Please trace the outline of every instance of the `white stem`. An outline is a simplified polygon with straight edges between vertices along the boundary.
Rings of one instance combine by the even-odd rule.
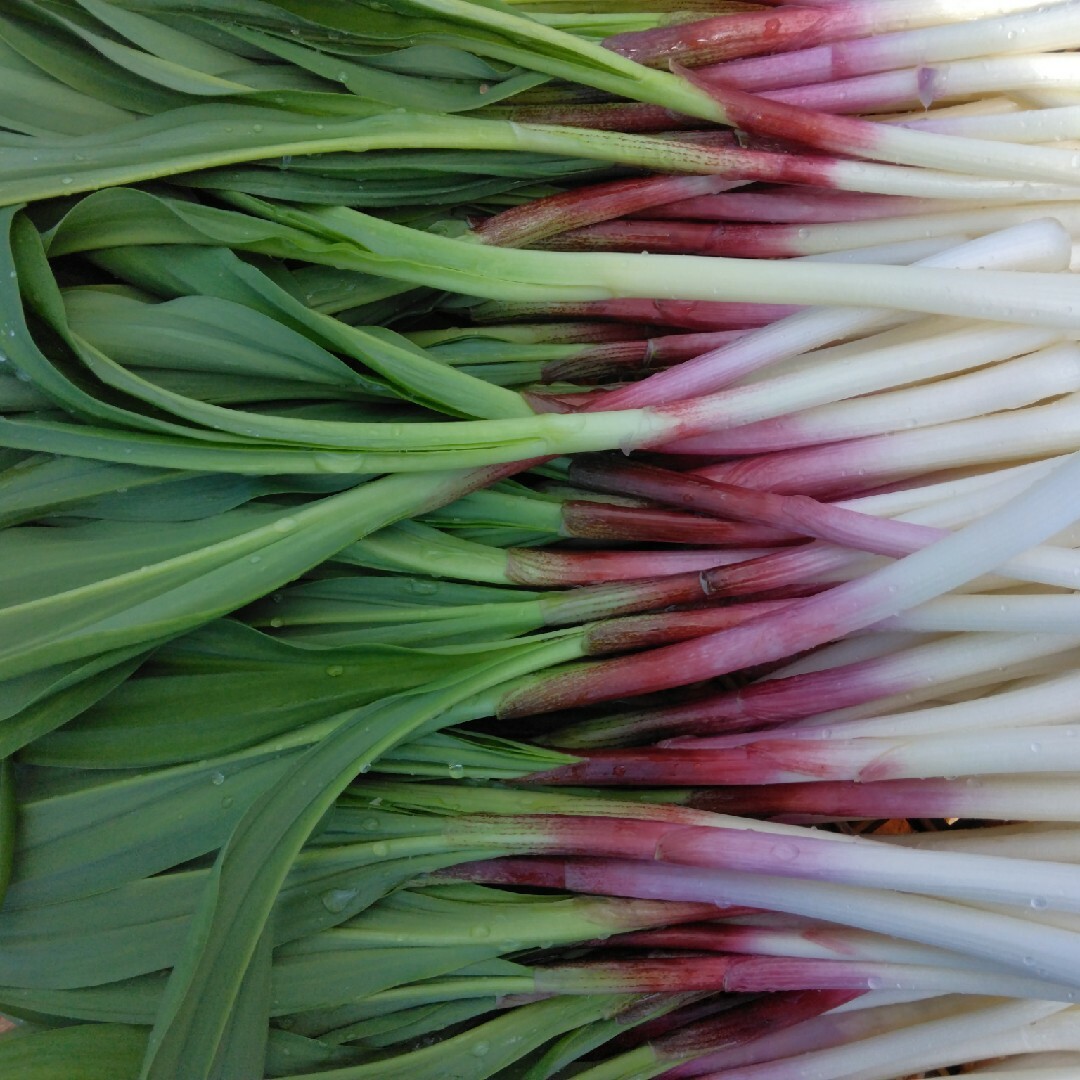
[[[912,486],[881,494],[836,501],[835,505],[882,517],[897,517],[939,503],[947,503],[999,485],[1012,485],[1009,489],[1014,494],[1026,488],[1038,478],[1051,472],[1064,458],[1055,457],[928,484],[916,483]],[[924,520],[920,518],[905,516],[905,520]]]
[[[936,695],[945,687],[976,677],[975,685],[990,685],[1011,677],[1017,665],[1050,657],[1057,658],[1080,646],[1080,638],[1049,634],[978,634],[968,633],[937,640],[896,653],[882,669],[882,676],[887,676],[891,683],[909,683],[916,690],[879,700],[877,708],[886,702],[915,701]],[[863,717],[844,709],[820,714],[794,723],[793,727],[826,728],[833,724]]]
[[[928,1038],[921,1032],[917,1040],[908,1036],[906,1053],[901,1052],[890,1065],[875,1053],[875,1063],[859,1060],[857,1070],[840,1074],[832,1073],[829,1080],[879,1080],[891,1080],[894,1076],[947,1064],[960,1064],[970,1060],[1006,1055],[1040,1046],[1076,1048],[1080,1043],[1080,1016],[1072,1008],[1058,1016],[1049,1014],[1045,1020],[1033,1015],[1034,1023],[1015,1026],[1004,1020],[999,1028],[985,1027],[969,1033],[964,1031],[962,1025],[957,1025],[954,1042]],[[826,1074],[815,1076],[814,1080],[828,1080]],[[894,1067],[901,1069],[899,1074],[893,1071]],[[1033,1009],[1040,1003],[1031,1002]]]
[[[908,737],[966,730],[980,731],[1003,727],[1064,724],[1080,721],[1080,675],[1069,672],[1064,674],[1034,679],[1021,686],[968,700],[940,706],[894,713],[843,723],[822,723],[798,729],[815,738]]]
[[[864,111],[867,105],[876,110],[922,105],[924,110],[944,99],[984,97],[991,93],[1036,89],[1080,90],[1080,63],[1074,55],[1042,53],[1016,56],[981,57],[929,66],[924,65],[769,93],[765,96],[811,108],[845,112]],[[844,106],[845,99],[853,104]]]
[[[1039,633],[1080,635],[1080,594],[1063,595],[1057,594],[1036,596],[993,595],[940,597],[884,624],[890,627],[927,632],[972,632]],[[1080,696],[1074,700],[1080,711]]]
[[[782,416],[803,409],[960,372],[1043,349],[1060,341],[1060,331],[1050,328],[979,322],[964,324],[925,340],[917,351],[908,342],[857,351],[843,359],[786,374],[747,386],[736,387],[697,400],[691,408],[695,424],[702,426],[711,423],[722,429]]]
[[[828,343],[857,336],[893,321],[897,313],[878,307],[859,308],[830,306],[801,312],[745,336],[732,345],[706,353],[667,372],[650,377],[623,396],[627,405],[679,400],[724,387],[744,375]],[[1071,238],[1059,224],[1048,219],[1039,219],[965,243],[915,264],[922,268],[1059,270],[1068,267],[1072,252]]]
[[[938,118],[934,116],[904,121],[903,126],[911,129],[983,140],[1002,141],[1018,144],[1041,144],[1080,139],[1080,105],[1071,104],[1062,106],[1022,111],[1003,116]]]
[[[712,1052],[699,1062],[683,1067],[682,1076],[713,1076],[714,1070],[782,1060],[792,1056],[849,1044],[860,1040],[942,1018],[969,1014],[979,1009],[1000,1005],[1000,999],[967,995],[916,995],[897,992],[874,991],[860,996],[842,1006],[799,1024],[770,1033],[747,1043]]]
[[[982,235],[1031,221],[1033,212],[1053,218],[1073,236],[1080,234],[1080,205],[1077,201],[1040,203],[1036,209],[1030,205],[999,206],[853,222],[779,227],[791,236],[791,247],[800,254],[811,255],[875,244],[886,244],[950,234]]]
[[[1064,863],[1080,863],[1080,830],[1074,823],[1023,823],[999,826],[949,829],[892,836],[877,835],[876,841],[921,850],[958,851],[1006,856],[1015,859],[1041,859]]]
[[[988,959],[1026,976],[1038,973],[1037,977],[1075,987],[1080,981],[1076,958],[1080,953],[1080,934],[1017,917],[985,911],[969,905],[882,890],[805,880],[793,889],[790,879],[755,873],[692,868],[667,863],[609,861],[606,886],[640,898],[695,899],[724,904],[744,904],[811,916]],[[597,891],[596,879],[570,865],[567,869],[567,888]]]
[[[695,470],[709,479],[787,493],[803,493],[822,497],[856,476],[863,485],[947,469],[1022,460],[1074,452],[1080,447],[1080,394],[1072,394],[1052,404],[930,427],[731,462]]]
[[[1073,345],[1049,349],[948,379],[794,412],[773,420],[746,425],[715,435],[673,444],[673,448],[686,454],[698,446],[714,454],[752,454],[869,436],[884,432],[924,427],[1016,408],[1080,390],[1080,350]]]

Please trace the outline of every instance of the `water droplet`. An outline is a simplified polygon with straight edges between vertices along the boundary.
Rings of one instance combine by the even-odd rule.
[[[379,820],[376,818],[366,818],[361,823],[362,830],[370,832],[378,831],[380,824]],[[376,801],[373,800],[373,806]]]
[[[1025,955],[1022,959],[1022,963],[1026,966],[1033,966],[1035,963],[1035,958],[1030,955]]]
[[[1048,900],[1044,897],[1040,897],[1032,897],[1030,901],[1030,907],[1036,910],[1042,910],[1048,908]]]
[[[360,766],[357,772],[362,775],[368,773],[371,768],[371,763],[366,762]]]
[[[224,797],[221,802],[221,807],[226,810],[231,808],[234,804],[235,801],[233,797]]]
[[[261,560],[261,556],[256,554],[249,557],[249,563],[253,564],[258,564]]]
[[[326,668],[326,675],[330,677],[338,677],[344,674],[344,667],[340,665],[331,665]]]
[[[353,889],[334,889],[323,894],[321,898],[322,905],[331,913],[342,913],[353,899],[358,895],[358,889]]]
[[[281,168],[286,169],[290,167],[292,163],[293,159],[293,155],[283,155],[281,159]]]
[[[216,786],[219,786],[223,784],[225,780],[225,775],[220,772],[214,772],[211,777],[211,783]]]
[[[456,779],[462,778],[464,776],[465,770],[463,765],[459,763],[448,763],[448,772],[450,777]]]
[[[1041,744],[1037,742],[1032,742],[1029,747],[1032,753],[1039,753],[1041,750]]]
[[[417,595],[431,595],[437,592],[439,587],[436,582],[414,579],[408,585],[410,591]]]
[[[773,858],[780,862],[791,862],[798,858],[799,850],[795,844],[791,843],[776,843],[770,849],[770,853]]]
[[[490,1046],[488,1042],[480,1041],[474,1045],[471,1051],[474,1057],[483,1058],[490,1052]]]
[[[270,619],[269,623],[270,627],[275,628],[279,628],[284,625],[284,620],[278,617]]]
[[[262,124],[257,123],[252,126],[253,133],[258,133],[262,132],[263,128]]]
[[[483,924],[479,924],[472,927],[469,932],[471,938],[482,939],[490,938],[490,928]]]
[[[73,178],[70,176],[65,176],[61,178],[61,184],[65,185],[65,186],[73,184]]]

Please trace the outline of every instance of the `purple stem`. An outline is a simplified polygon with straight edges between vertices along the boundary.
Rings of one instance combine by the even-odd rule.
[[[837,781],[717,788],[690,793],[686,803],[698,809],[721,813],[755,815],[800,822],[831,820],[913,818],[950,818],[965,817],[970,819],[1063,821],[1076,819],[1074,781],[1058,782],[1049,777],[1017,778],[989,777],[985,778],[888,780],[865,783]]]
[[[871,32],[876,28],[857,4],[836,4],[826,8],[788,7],[775,11],[725,15],[689,23],[613,35],[603,42],[606,47],[642,64],[660,67],[675,59],[702,66],[736,58],[784,51],[852,37]]]
[[[642,497],[694,511],[781,529],[870,553],[895,557],[907,555],[949,535],[947,530],[870,516],[801,496],[787,496],[724,483],[698,475],[679,474],[662,468],[591,455],[575,459],[569,472],[572,484],[607,493]]]
[[[524,246],[550,235],[590,225],[679,199],[717,193],[739,186],[741,182],[713,176],[655,176],[646,178],[592,185],[529,202],[504,211],[476,225],[472,233],[482,241],[494,245],[516,247]]]
[[[787,226],[707,224],[667,220],[646,220],[639,218],[610,221],[566,231],[549,238],[543,245],[547,250],[570,251],[617,251],[628,252],[647,251],[657,254],[680,254],[756,258],[785,258],[803,254],[796,228]]]
[[[797,531],[738,521],[727,521],[670,510],[621,506],[606,503],[572,500],[563,504],[562,515],[566,536],[587,539],[726,546],[755,545],[768,546],[788,543],[801,539],[801,534]]]
[[[697,571],[710,573],[713,568],[742,565],[757,562],[764,552],[758,549],[706,549],[623,551],[570,551],[518,548],[508,550],[506,573],[508,578],[518,584],[533,586],[563,586],[646,579]]]
[[[970,208],[970,200],[943,200],[902,196],[867,195],[856,193],[839,193],[826,189],[819,190],[778,188],[772,191],[735,193],[700,196],[651,208],[648,213],[635,215],[661,219],[678,219],[758,222],[776,224],[818,224],[877,219]]]

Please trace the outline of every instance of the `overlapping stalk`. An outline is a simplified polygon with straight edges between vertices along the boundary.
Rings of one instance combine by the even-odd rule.
[[[1073,269],[1080,189],[1077,0],[626,3],[470,0],[16,0],[0,14],[0,842],[0,1073],[35,1080],[249,1080],[295,1078],[891,1080],[945,1065],[982,1061],[974,1075],[1070,1076],[1080,1052],[1076,691],[1080,517],[1080,290]]]

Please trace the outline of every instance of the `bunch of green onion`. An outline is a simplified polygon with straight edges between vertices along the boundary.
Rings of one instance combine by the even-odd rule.
[[[1080,285],[1074,271],[1080,200],[1080,0],[149,0],[8,0],[0,19],[0,1075],[27,1080],[647,1080],[895,1080],[953,1065],[998,1080],[1066,1080],[1080,1068]]]

